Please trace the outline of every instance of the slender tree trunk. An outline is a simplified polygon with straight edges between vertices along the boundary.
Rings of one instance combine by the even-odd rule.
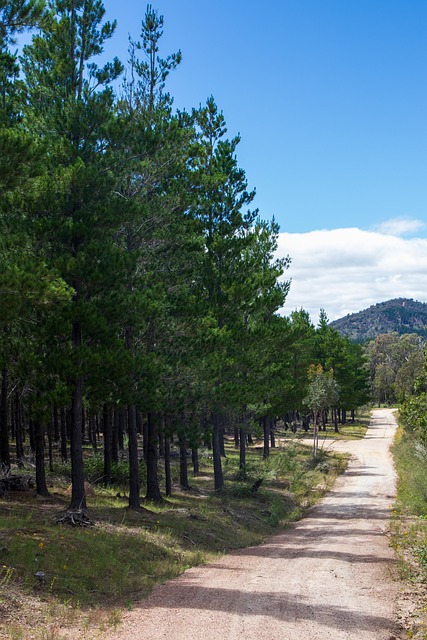
[[[193,472],[193,476],[197,476],[199,473],[199,458],[198,449],[197,447],[193,447],[191,451],[192,451],[192,458]]]
[[[180,433],[179,436],[179,443],[180,465],[180,483],[181,487],[185,489],[189,489],[188,473],[187,454],[187,442],[186,438],[184,434]]]
[[[15,440],[15,430],[16,432],[15,425],[16,427],[15,413],[13,409],[13,400],[9,403],[10,423],[10,439],[11,441]]]
[[[156,421],[153,418],[152,412],[148,412],[147,417],[147,456],[146,460],[147,474],[147,488],[146,499],[158,502],[162,500],[159,485],[157,463],[157,447],[158,437]]]
[[[270,420],[269,416],[264,416],[263,419],[263,458],[268,458],[270,454],[270,447],[269,449],[270,441]]]
[[[118,443],[119,451],[124,451],[124,436],[126,420],[127,411],[121,408],[118,415]],[[135,420],[135,430],[136,428],[136,417]]]
[[[313,442],[313,455],[314,459],[317,459],[318,451],[318,443],[319,437],[318,433],[319,429],[318,424],[318,413],[316,410],[314,413],[314,421]]]
[[[159,412],[158,417],[158,441],[159,455],[160,457],[164,457],[165,453],[164,436],[165,428],[165,421],[164,412]]]
[[[276,419],[274,419],[271,424],[270,427],[270,440],[271,448],[275,448],[276,447],[275,436],[276,423]]]
[[[67,409],[62,408],[60,412],[60,427],[61,449],[61,456],[62,462],[67,462],[68,458],[67,447]]]
[[[16,453],[16,458],[18,467],[22,467],[24,463],[23,431],[22,416],[21,406],[21,402],[18,394],[16,394],[15,399],[14,405],[15,413],[15,431]]]
[[[73,384],[71,416],[70,433],[71,480],[72,482],[72,492],[69,510],[87,509],[84,481],[84,472],[82,427],[83,399],[83,381],[81,376],[77,375]],[[82,343],[81,326],[79,322],[74,321],[72,327],[72,346],[74,354],[78,355],[81,349]],[[80,283],[76,283],[73,288],[77,291],[73,300],[77,302],[80,296]]]
[[[146,415],[146,419],[142,420],[142,424],[143,446],[143,456],[146,463],[148,458],[149,437],[149,433],[148,418]]]
[[[165,491],[167,496],[170,497],[172,494],[171,470],[170,455],[170,440],[168,436],[165,436],[164,442],[165,446],[164,457],[165,479]]]
[[[337,409],[335,409],[333,410],[334,420],[334,432],[337,433],[339,432],[338,423],[338,414]]]
[[[48,446],[49,471],[53,473],[53,438],[54,434],[53,419],[53,414],[50,419],[47,426]]]
[[[4,469],[9,470],[11,465],[9,442],[8,410],[8,370],[5,366],[2,371],[1,399],[0,404],[0,461]]]
[[[215,491],[219,492],[223,490],[224,484],[221,459],[220,438],[220,416],[217,412],[212,415],[212,438],[213,452],[214,474],[214,485]]]
[[[219,438],[219,442],[221,457],[225,458],[226,457],[225,444],[225,437],[224,439],[225,434],[224,415],[220,413],[220,423]]]
[[[82,439],[82,444],[84,444],[86,439],[86,413],[83,402],[83,398],[82,400],[82,414],[81,419]]]
[[[97,438],[96,419],[92,412],[90,414],[88,420],[89,437],[90,441],[91,444],[94,451],[97,451]]]
[[[103,480],[104,484],[111,484],[112,453],[112,428],[111,413],[108,406],[104,404],[103,411],[103,426],[104,448],[104,471]]]
[[[59,425],[58,414],[58,410],[56,406],[54,405],[52,410],[53,430],[53,435],[55,443],[59,442],[60,438]]]
[[[72,400],[72,417],[70,433],[71,481],[72,479],[72,492],[71,501],[69,507],[70,510],[86,509],[87,507],[84,483],[84,469],[82,439],[82,380],[79,376],[74,384]]]
[[[234,427],[234,445],[237,450],[239,447],[240,440],[239,435],[239,428],[237,424]]]
[[[48,497],[49,494],[46,482],[45,463],[44,456],[45,442],[44,425],[40,420],[36,420],[32,423],[34,424],[36,470],[36,491],[37,495]]]
[[[36,446],[35,442],[34,425],[33,421],[30,417],[28,424],[29,428],[29,435],[30,449],[32,454],[35,454]]]
[[[242,408],[242,420],[241,425],[239,431],[239,441],[240,445],[239,450],[239,466],[240,470],[244,475],[246,472],[246,452],[247,430],[247,409],[245,404]]]
[[[118,431],[118,416],[119,410],[115,409],[113,412],[112,431],[112,462],[118,463],[119,459],[118,452],[119,452]]]
[[[321,412],[322,426],[323,431],[326,431],[327,414],[326,410],[324,410]]]
[[[128,416],[128,440],[129,462],[129,507],[133,509],[140,509],[140,484],[139,469],[138,450],[137,431],[136,406],[133,404],[128,406],[127,412]]]

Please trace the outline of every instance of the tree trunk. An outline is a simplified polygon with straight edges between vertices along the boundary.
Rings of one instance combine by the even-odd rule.
[[[118,413],[118,443],[119,451],[124,451],[124,436],[126,420],[127,411],[124,409],[120,409]],[[137,431],[136,416],[135,418],[135,428]]]
[[[136,405],[129,405],[127,409],[128,421],[128,441],[129,463],[129,507],[133,509],[140,509],[140,483],[139,470],[138,449],[137,432]]]
[[[9,440],[8,411],[8,370],[5,366],[2,371],[1,399],[0,404],[0,461],[2,466],[5,470],[9,470],[11,465],[10,455]]]
[[[146,499],[158,502],[162,500],[159,485],[157,463],[157,444],[158,440],[157,425],[152,412],[148,412],[147,417],[147,455],[146,461],[147,475],[147,488]]]
[[[62,462],[67,462],[68,458],[67,447],[67,409],[62,408],[60,412],[60,428],[61,450],[61,456]]]
[[[337,409],[335,409],[333,410],[334,420],[334,432],[337,433],[339,432],[338,423],[338,414]]]
[[[113,412],[112,429],[112,462],[118,463],[119,459],[118,453],[119,451],[118,430],[119,430],[118,420],[118,416],[119,410],[115,409]]]
[[[23,431],[22,417],[21,406],[21,402],[18,394],[16,394],[15,401],[15,431],[16,453],[16,458],[18,467],[22,467],[24,463]]]
[[[97,451],[97,434],[96,417],[95,417],[92,412],[89,416],[89,422],[88,420],[90,442],[94,451]]]
[[[44,432],[44,425],[40,420],[36,420],[33,422],[34,426],[35,447],[36,461],[36,491],[37,495],[48,497],[49,495],[46,480],[44,454],[45,445]]]
[[[83,379],[78,373],[73,383],[70,434],[71,479],[72,483],[72,492],[69,510],[87,509],[84,479],[83,442],[82,433],[83,427],[82,423],[83,403]],[[81,349],[82,343],[81,326],[79,322],[74,321],[72,327],[72,334],[71,339],[73,352],[77,357]],[[75,284],[74,288],[76,291],[74,298],[75,303],[79,298],[79,284]]]
[[[224,438],[225,432],[224,417],[221,413],[220,415],[220,419],[219,438],[219,442],[221,457],[226,457],[225,446],[225,440]]]
[[[189,489],[188,473],[187,454],[187,442],[185,437],[183,434],[179,434],[179,443],[180,465],[180,483],[181,487],[185,489]]]
[[[149,434],[148,419],[146,416],[146,419],[141,421],[142,423],[143,446],[143,456],[146,463],[148,458]]]
[[[234,427],[234,445],[237,450],[239,447],[240,440],[239,437],[239,428],[236,424]]]
[[[319,438],[318,431],[319,431],[318,424],[318,413],[316,410],[314,413],[314,418],[313,445],[313,455],[314,459],[317,459],[318,453],[318,442]]]
[[[275,418],[270,426],[270,440],[271,448],[275,448],[276,447],[275,438],[276,420]]]
[[[170,497],[172,494],[171,470],[170,457],[170,441],[169,437],[165,436],[164,443],[165,447],[164,456],[165,480],[165,491],[167,496]]]
[[[246,453],[247,431],[247,418],[246,403],[242,408],[242,422],[239,431],[239,467],[240,471],[244,474],[246,473]]]
[[[160,411],[158,418],[159,422],[158,423],[158,439],[159,455],[160,457],[164,457],[165,453],[164,436],[164,430],[165,422],[164,413]]]
[[[59,442],[60,438],[59,427],[58,414],[58,410],[56,406],[54,405],[52,410],[53,430],[53,435],[55,442]]]
[[[34,424],[32,419],[30,417],[28,425],[29,429],[29,435],[30,449],[32,454],[35,454],[36,446],[35,441],[34,428]]]
[[[70,432],[70,446],[71,468],[72,492],[71,501],[69,507],[70,510],[87,509],[84,481],[84,469],[82,441],[82,380],[79,376],[75,381],[73,390]]]
[[[53,440],[54,432],[53,417],[53,413],[48,423],[47,427],[48,445],[49,472],[53,472]]]
[[[214,489],[218,492],[222,491],[224,484],[221,459],[220,438],[220,416],[217,412],[212,415],[212,440],[213,452],[214,474]]]
[[[111,413],[107,405],[104,405],[103,410],[103,427],[104,449],[104,467],[103,484],[111,484],[112,453],[112,428]]]
[[[270,453],[269,445],[270,443],[270,420],[269,416],[264,416],[263,419],[263,458],[265,459],[269,457]]]
[[[193,446],[192,451],[192,458],[193,472],[193,476],[197,476],[199,473],[199,461],[198,448]]]

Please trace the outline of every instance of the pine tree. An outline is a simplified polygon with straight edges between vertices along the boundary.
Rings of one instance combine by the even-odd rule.
[[[164,90],[166,77],[180,63],[180,52],[161,59],[158,46],[163,32],[163,19],[149,4],[141,26],[141,42],[130,41],[130,59],[121,99],[118,104],[120,174],[116,189],[121,196],[122,227],[117,237],[117,244],[124,254],[126,265],[125,286],[122,299],[125,323],[124,338],[130,361],[128,398],[130,402],[128,413],[131,417],[129,424],[130,486],[130,507],[139,508],[139,486],[137,466],[135,402],[140,411],[147,412],[146,462],[147,466],[147,499],[161,499],[157,471],[157,432],[159,411],[172,410],[165,399],[170,396],[172,368],[176,366],[182,352],[175,339],[178,325],[182,329],[182,316],[188,317],[188,310],[183,314],[182,300],[185,296],[191,271],[190,251],[194,242],[191,217],[186,214],[191,193],[186,175],[190,143],[193,133],[190,118],[185,114],[174,114],[170,97]]]
[[[40,237],[48,251],[49,262],[58,269],[63,279],[74,291],[69,313],[58,322],[69,326],[70,339],[63,352],[63,363],[72,402],[71,444],[72,486],[71,509],[86,508],[82,446],[82,412],[84,378],[88,373],[91,337],[99,331],[103,324],[97,316],[94,300],[98,291],[114,282],[112,272],[114,256],[110,236],[116,222],[113,209],[107,198],[113,192],[109,170],[109,131],[112,119],[113,93],[109,85],[123,70],[117,59],[101,67],[91,60],[102,52],[104,42],[114,33],[115,23],[102,22],[105,11],[99,0],[57,0],[49,4],[50,14],[43,20],[43,29],[24,50],[23,65],[27,87],[25,115],[28,131],[47,146],[47,173],[39,188],[43,194],[34,213]]]

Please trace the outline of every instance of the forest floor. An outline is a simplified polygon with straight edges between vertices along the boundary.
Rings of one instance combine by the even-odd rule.
[[[209,565],[188,570],[182,576],[155,588],[152,594],[124,615],[122,627],[102,637],[116,640],[193,639],[216,640],[219,636],[227,639],[264,640],[299,638],[306,640],[376,639],[387,640],[408,637],[399,619],[405,618],[405,593],[399,581],[395,557],[389,542],[389,523],[395,495],[395,475],[389,450],[396,428],[395,418],[391,409],[375,410],[366,436],[363,440],[330,445],[352,453],[348,468],[325,499],[285,532],[270,538],[261,545],[234,552]]]

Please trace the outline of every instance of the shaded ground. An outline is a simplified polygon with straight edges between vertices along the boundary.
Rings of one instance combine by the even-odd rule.
[[[392,410],[375,410],[366,438],[360,441],[330,443],[326,445],[353,454],[347,471],[337,482],[332,492],[302,520],[282,534],[269,539],[265,544],[229,554],[214,564],[189,570],[182,576],[156,588],[152,595],[124,615],[122,628],[103,637],[118,640],[151,640],[165,638],[169,640],[216,640],[220,638],[254,640],[286,640],[290,638],[309,640],[373,639],[386,640],[405,637],[395,623],[398,584],[394,579],[394,558],[388,542],[389,515],[395,492],[395,478],[389,449],[396,426]]]

